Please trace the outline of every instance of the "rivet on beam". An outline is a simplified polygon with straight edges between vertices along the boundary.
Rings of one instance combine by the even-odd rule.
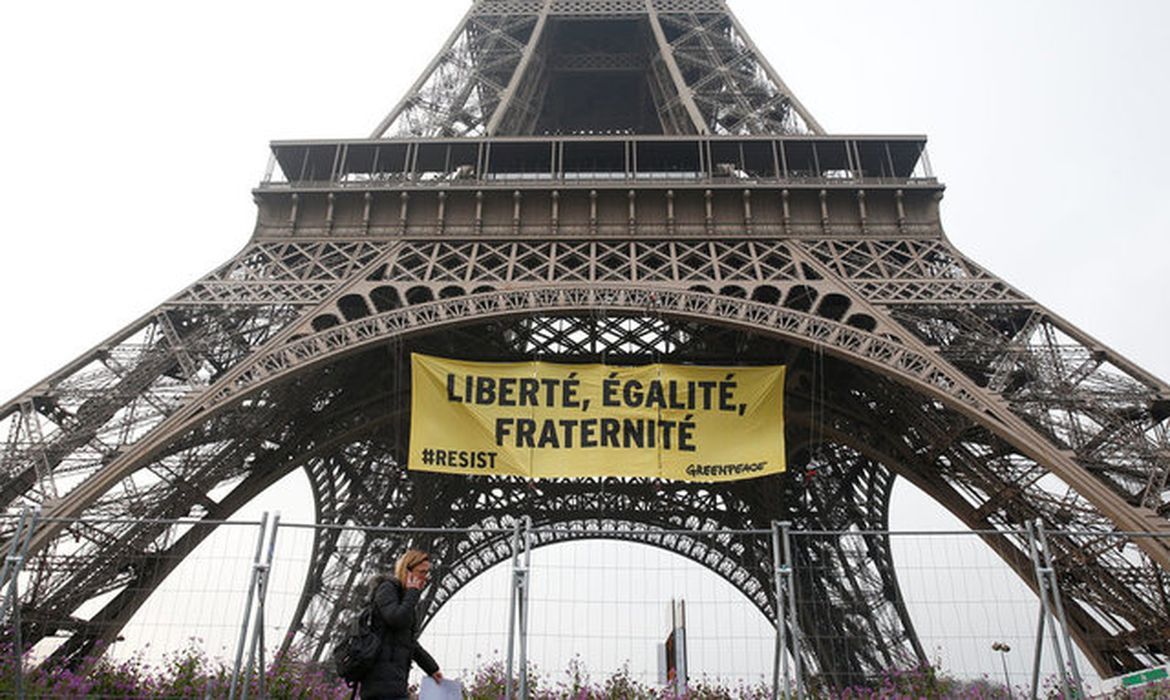
[[[827,234],[831,232],[828,199],[828,193],[826,189],[822,189],[819,193],[820,206],[821,210],[821,221],[823,230]]]
[[[559,204],[560,196],[559,191],[554,190],[550,193],[551,207],[551,221],[552,233],[555,234],[559,232]]]
[[[668,190],[666,193],[667,211],[667,228],[670,235],[674,235],[676,222],[675,215],[675,194],[673,190]]]
[[[789,235],[791,226],[790,196],[790,192],[787,188],[781,191],[782,213],[782,219],[785,235]]]
[[[293,193],[290,198],[291,204],[290,208],[289,221],[288,221],[291,233],[295,233],[298,217],[300,197],[298,193]]]
[[[706,230],[709,235],[713,232],[714,217],[713,206],[713,191],[709,189],[704,192],[705,202],[705,220]]]
[[[628,222],[630,233],[632,234],[636,232],[637,224],[636,197],[636,191],[632,189],[628,191]]]
[[[868,233],[868,217],[866,197],[867,197],[865,190],[858,190],[857,195],[858,209],[860,218],[862,233]]]
[[[408,193],[404,191],[400,195],[400,209],[399,232],[400,235],[405,235],[407,226],[407,221],[409,209],[409,201],[410,197]]]
[[[482,234],[483,220],[483,208],[484,194],[482,190],[476,192],[475,197],[475,234]]]
[[[752,194],[750,190],[746,189],[743,192],[743,201],[745,225],[745,232],[750,235],[753,231],[753,222],[752,201],[751,203]]]

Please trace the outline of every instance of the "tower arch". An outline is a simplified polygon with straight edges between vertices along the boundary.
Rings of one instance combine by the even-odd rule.
[[[520,315],[514,305],[494,316],[470,305],[465,316],[431,310],[417,316],[438,321],[423,328],[380,337],[362,332],[360,346],[305,337],[291,343],[311,343],[330,351],[217,404],[150,461],[160,462],[236,433],[242,421],[250,421],[249,437],[260,450],[231,449],[207,463],[216,484],[235,474],[249,474],[209,519],[241,505],[292,469],[304,468],[310,476],[319,522],[377,529],[413,521],[454,528],[510,524],[505,513],[531,512],[540,523],[567,523],[593,513],[660,513],[655,517],[609,519],[658,529],[767,528],[774,519],[785,519],[815,530],[883,530],[888,524],[889,493],[896,474],[910,479],[973,528],[1013,532],[1027,519],[1059,523],[1069,493],[1046,494],[1036,486],[1007,497],[1017,476],[971,454],[975,445],[1039,474],[1017,449],[954,402],[922,391],[921,384],[859,362],[848,352],[823,350],[827,336],[817,345],[743,322],[761,316],[736,313],[735,322],[689,313],[646,312],[645,298],[624,298],[625,291],[594,288],[612,304],[602,316],[590,306],[537,308]],[[704,505],[712,486],[655,486],[642,480],[585,480],[541,485],[539,498],[524,484],[408,473],[402,468],[409,408],[406,358],[413,349],[429,352],[460,346],[458,338],[478,339],[480,352],[495,360],[537,355],[561,360],[594,361],[621,352],[631,338],[669,360],[705,362],[737,352],[746,363],[785,358],[792,371],[788,396],[792,475],[721,491],[723,500],[748,499],[729,509]],[[865,552],[821,551],[814,558],[871,572],[861,589],[833,594],[888,606],[901,628],[864,630],[863,621],[805,620],[801,623],[853,630],[834,637],[864,640],[856,649],[828,647],[810,652],[817,667],[845,683],[880,671],[883,663],[924,658],[899,595],[888,543],[875,534]],[[342,546],[340,529],[319,532],[304,594],[287,644],[320,656],[348,595],[361,580],[361,564],[369,558],[368,537]],[[127,621],[151,587],[167,574],[165,568],[151,569],[90,621],[93,633],[78,629],[63,654],[82,652]],[[1158,653],[1156,645],[1137,650],[1094,651],[1090,641],[1123,633],[1123,628],[1103,628],[1094,607],[1072,597],[1068,604],[1075,633],[1099,667],[1140,663]],[[1105,567],[1080,581],[1098,578],[1084,599],[1092,601],[1102,589],[1129,593],[1112,615],[1124,614],[1134,629],[1158,627],[1155,579],[1139,590]],[[57,584],[58,600],[48,595],[42,609],[60,619],[84,602],[86,588],[109,573],[98,570]],[[1017,532],[987,541],[1026,581],[1029,572],[1022,539]],[[190,551],[208,531],[196,528],[157,559],[170,562]],[[430,616],[469,579],[456,575],[428,599]],[[770,612],[766,567],[752,572],[758,609]],[[802,583],[807,596],[825,595],[836,582],[813,576]],[[689,293],[685,299],[709,310],[729,301]],[[532,332],[541,317],[558,320],[561,327],[543,336]],[[801,487],[803,466],[816,464],[818,479]],[[872,657],[865,648],[897,650],[896,659]],[[366,392],[353,395],[350,377],[365,377]],[[255,408],[261,403],[282,420],[266,421]],[[1082,497],[1073,503],[1085,516],[1096,510]],[[598,333],[597,328],[626,328],[626,337]],[[301,441],[277,446],[278,436],[296,434]],[[305,399],[341,392],[322,405]],[[437,496],[442,508],[417,511]],[[281,404],[290,400],[302,407],[299,415]],[[565,336],[582,338],[574,348],[563,344]],[[1113,563],[1120,571],[1133,546]],[[606,346],[587,344],[597,337],[610,337]],[[935,474],[944,463],[950,469],[945,479]],[[116,537],[142,537],[141,531],[132,531]],[[378,367],[385,380],[371,381]]]

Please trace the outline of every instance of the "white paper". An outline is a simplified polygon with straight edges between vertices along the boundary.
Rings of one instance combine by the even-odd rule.
[[[430,676],[424,676],[421,682],[419,700],[463,700],[463,689],[461,681],[445,678],[438,684]]]

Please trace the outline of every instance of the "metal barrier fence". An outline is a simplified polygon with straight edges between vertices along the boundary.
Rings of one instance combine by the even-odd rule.
[[[688,683],[722,687],[737,697],[819,697],[841,684],[816,660],[849,656],[890,672],[906,669],[924,655],[951,677],[986,690],[984,697],[1084,696],[1099,684],[1070,637],[1053,554],[1082,544],[1085,538],[1028,527],[1014,533],[808,532],[778,523],[768,530],[712,531],[539,527],[519,518],[505,528],[466,530],[352,528],[284,523],[266,514],[259,522],[159,521],[169,553],[150,560],[150,572],[89,570],[74,565],[75,554],[60,540],[51,552],[28,553],[30,534],[43,520],[32,510],[0,516],[4,558],[0,581],[0,693],[24,697],[34,685],[71,682],[63,668],[85,668],[100,656],[111,668],[151,669],[173,682],[178,670],[198,675],[202,697],[268,697],[274,659],[283,647],[307,652],[312,661],[326,663],[329,644],[307,642],[345,627],[346,615],[334,616],[327,590],[343,590],[392,564],[393,554],[406,546],[491,538],[496,556],[478,569],[445,570],[442,558],[435,559],[436,580],[455,576],[460,584],[428,623],[421,639],[449,677],[480,686],[497,682],[504,697],[567,696],[575,688],[624,682],[647,688],[673,687],[681,697]],[[332,553],[349,558],[348,581],[328,579],[314,568],[323,537],[338,535]],[[992,539],[1013,536],[1027,543],[1029,557],[1024,579],[995,556]],[[326,671],[316,670],[320,687],[299,696],[346,697],[347,693]],[[68,600],[69,589],[92,591],[76,609],[45,608],[43,600]],[[80,541],[99,521],[62,522]],[[858,648],[858,628],[864,638],[889,640],[888,649]],[[895,563],[896,580],[874,562],[883,556]],[[85,696],[125,696],[89,686]],[[1114,532],[1103,547],[1135,538]],[[158,696],[167,696],[167,683],[154,682]],[[44,668],[63,677],[46,682]],[[307,589],[319,596],[304,607]],[[363,560],[355,552],[382,551]],[[45,578],[45,570],[68,573]]]

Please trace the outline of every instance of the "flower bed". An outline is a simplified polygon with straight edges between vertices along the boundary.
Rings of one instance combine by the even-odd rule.
[[[106,698],[124,700],[151,698],[227,698],[231,683],[230,666],[193,647],[168,656],[158,668],[147,665],[139,657],[119,662],[102,657],[82,665],[84,672],[47,664],[27,668],[23,677],[23,691],[28,699],[80,700],[84,698]],[[580,659],[571,659],[559,681],[553,681],[535,669],[529,673],[529,695],[532,700],[770,700],[772,690],[767,683],[728,685],[699,678],[681,696],[659,685],[641,683],[625,667],[603,679],[593,680]],[[806,695],[811,700],[914,700],[920,698],[955,698],[985,700],[1027,697],[1027,689],[1015,688],[1012,692],[986,678],[974,681],[953,679],[932,666],[924,669],[890,671],[870,684],[842,689],[821,688],[814,680]],[[325,666],[280,656],[268,667],[265,678],[267,696],[273,700],[345,700],[352,692]],[[486,661],[471,677],[464,679],[467,700],[500,700],[505,696],[506,674],[502,660]],[[1129,692],[1119,691],[1110,699],[1170,700],[1170,683]],[[12,653],[0,654],[0,697],[14,697],[15,679]],[[1052,700],[1064,698],[1055,679],[1047,679],[1041,695]],[[249,696],[257,697],[259,679],[252,678]]]

